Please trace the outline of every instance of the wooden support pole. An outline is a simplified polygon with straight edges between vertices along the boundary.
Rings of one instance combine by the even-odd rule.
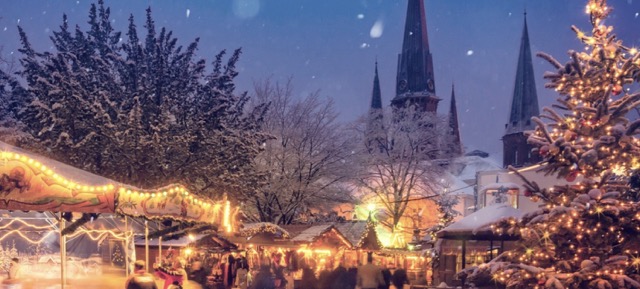
[[[129,217],[125,216],[125,226],[124,233],[125,239],[124,244],[125,264],[125,277],[129,277],[129,252],[129,245],[128,222],[128,218]]]
[[[466,240],[463,239],[462,242],[462,263],[461,268],[464,269],[465,269],[466,263]]]
[[[61,270],[61,289],[64,289],[66,285],[66,236],[62,233],[65,228],[65,220],[63,216],[63,213],[61,211],[60,216],[60,221],[59,225],[60,235],[60,246],[61,264],[60,262]]]
[[[162,237],[159,237],[158,242],[159,242],[158,245],[159,250],[158,255],[158,259],[160,267],[162,264]]]
[[[145,259],[146,267],[148,272],[150,271],[149,268],[150,268],[149,263],[149,235],[148,222],[149,221],[145,220]]]
[[[490,253],[490,260],[493,260],[493,239],[491,239],[490,242],[490,249],[489,247]]]

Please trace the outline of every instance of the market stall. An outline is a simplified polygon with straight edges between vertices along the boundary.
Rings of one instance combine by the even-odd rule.
[[[366,221],[360,220],[338,223],[335,224],[336,229],[344,235],[352,245],[350,249],[345,252],[344,257],[344,265],[347,267],[356,267],[366,262],[366,256],[369,252],[374,253],[379,252],[383,247],[379,239],[374,222],[370,218]]]
[[[0,210],[5,210],[3,220],[18,221],[25,221],[26,216],[19,216],[10,211],[46,212],[47,227],[38,228],[51,238],[56,237],[59,250],[57,257],[43,258],[47,262],[59,266],[59,276],[63,289],[66,283],[68,266],[67,262],[71,263],[72,257],[67,254],[67,248],[78,238],[87,238],[107,244],[109,255],[119,257],[122,261],[124,269],[134,260],[132,238],[134,231],[147,237],[150,229],[147,220],[164,220],[168,219],[179,222],[206,223],[231,232],[236,225],[234,219],[239,209],[233,208],[228,200],[214,201],[193,194],[181,185],[172,185],[150,190],[122,184],[0,142],[0,194],[4,195],[0,203]],[[0,232],[0,240],[17,234],[24,240],[35,241],[24,234],[21,235],[12,230]],[[118,228],[101,226],[107,220],[98,216],[111,216],[110,220],[117,223]],[[149,265],[148,244],[144,256]],[[26,221],[24,226],[42,226],[30,224]],[[124,218],[112,218],[115,213]],[[138,224],[136,231],[134,222]],[[128,270],[123,271],[126,275]]]
[[[483,208],[467,216],[436,233],[436,235],[439,240],[435,248],[439,257],[438,266],[435,270],[434,275],[435,284],[442,282],[449,284],[453,284],[460,283],[460,280],[455,280],[454,275],[469,266],[475,266],[489,261],[505,250],[509,250],[513,243],[514,237],[508,234],[497,235],[492,232],[490,225],[496,223],[503,219],[513,218],[518,219],[522,217],[522,212],[505,203],[497,203]]]
[[[289,231],[280,226],[266,222],[251,223],[243,224],[241,228],[236,235],[229,238],[231,242],[238,244],[239,248],[243,250],[248,262],[249,267],[255,270],[262,264],[269,264],[273,255],[278,254],[284,254],[288,251],[295,251],[295,246],[291,241],[291,237]],[[296,228],[289,228],[295,230]],[[306,224],[304,227],[307,228]]]

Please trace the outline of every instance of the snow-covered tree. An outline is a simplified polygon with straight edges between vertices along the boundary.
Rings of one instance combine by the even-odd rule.
[[[520,221],[502,221],[494,226],[494,232],[519,236],[520,241],[513,250],[505,252],[490,262],[472,270],[471,280],[488,273],[495,281],[505,284],[507,288],[640,288],[640,210],[637,175],[630,178],[639,167],[640,143],[636,137],[640,126],[640,121],[631,121],[625,116],[640,104],[640,93],[629,88],[640,81],[640,55],[636,49],[624,46],[613,33],[613,27],[605,25],[605,19],[612,9],[603,0],[589,0],[587,6],[592,26],[591,34],[573,26],[578,38],[586,46],[584,51],[568,51],[571,58],[564,66],[547,54],[538,54],[553,65],[556,71],[546,73],[545,78],[549,80],[545,87],[556,89],[560,96],[552,108],[545,108],[541,118],[533,118],[538,126],[529,136],[529,142],[537,146],[543,160],[541,171],[572,181],[578,178],[579,182],[569,185],[544,188],[523,178],[530,193],[541,200],[544,206],[538,210],[524,215]]]
[[[173,34],[164,28],[157,31],[148,8],[144,27],[145,37],[140,40],[133,16],[129,18],[129,26],[125,38],[111,26],[110,11],[101,0],[97,4],[93,4],[89,12],[88,30],[84,31],[77,25],[72,32],[65,15],[59,29],[51,38],[55,51],[39,53],[32,48],[25,32],[20,27],[22,76],[26,83],[26,93],[18,117],[27,127],[27,132],[35,138],[43,151],[56,159],[116,180],[146,188],[158,187],[174,182],[184,183],[192,190],[213,195],[226,192],[233,193],[245,191],[254,186],[260,176],[255,173],[253,161],[266,137],[260,132],[261,119],[265,111],[263,105],[249,112],[244,108],[249,99],[246,93],[237,95],[233,81],[237,75],[236,66],[240,53],[237,49],[225,62],[224,51],[215,56],[208,74],[205,61],[196,57],[198,39],[183,48]]]
[[[269,110],[265,117],[263,129],[274,138],[264,143],[265,150],[257,158],[258,169],[266,175],[265,184],[258,188],[256,192],[247,197],[248,213],[253,213],[255,219],[280,224],[315,220],[314,212],[326,212],[331,210],[331,205],[350,200],[346,190],[340,185],[349,177],[350,169],[347,162],[351,156],[350,143],[344,129],[337,121],[337,112],[331,99],[321,97],[318,91],[309,94],[300,100],[295,97],[291,78],[284,83],[274,82],[270,78],[254,84],[256,103],[269,103]]]
[[[435,234],[439,231],[447,227],[453,222],[454,218],[461,214],[461,213],[455,210],[455,206],[460,202],[459,198],[450,191],[446,190],[442,190],[432,199],[437,207],[438,217],[438,222],[432,227],[428,231],[431,236],[432,240],[435,240],[436,238]]]
[[[412,199],[435,195],[438,190],[439,178],[442,170],[432,159],[440,154],[439,139],[442,134],[443,120],[435,114],[417,111],[411,106],[405,109],[389,109],[380,111],[378,115],[369,115],[358,122],[355,128],[354,136],[359,136],[359,147],[355,152],[355,166],[357,174],[355,182],[361,193],[372,196],[371,201],[377,203],[383,212],[378,218],[381,224],[396,232],[400,229],[398,225],[405,214],[409,204]],[[370,131],[375,128],[378,132]]]

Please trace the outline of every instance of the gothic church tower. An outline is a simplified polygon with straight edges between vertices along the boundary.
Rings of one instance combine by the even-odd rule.
[[[519,167],[529,165],[539,162],[541,159],[539,155],[531,151],[533,147],[527,143],[527,137],[523,132],[535,129],[535,124],[530,120],[534,116],[538,116],[539,112],[538,101],[535,84],[532,59],[525,11],[524,27],[521,41],[514,90],[511,102],[511,108],[508,123],[505,124],[505,133],[502,139],[503,143],[503,163],[504,167],[510,166]]]
[[[396,82],[396,95],[392,101],[392,106],[397,107],[403,107],[409,105],[415,105],[419,110],[436,113],[438,104],[440,100],[436,95],[434,74],[432,56],[429,47],[426,22],[424,0],[409,0],[405,25],[402,50],[398,57],[398,64]]]

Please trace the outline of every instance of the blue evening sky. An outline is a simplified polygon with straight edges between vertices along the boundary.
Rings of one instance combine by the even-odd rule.
[[[312,91],[321,90],[322,95],[333,98],[341,114],[341,121],[350,121],[367,111],[370,102],[375,59],[379,62],[380,78],[384,102],[387,106],[394,94],[397,56],[401,48],[407,0],[170,0],[137,0],[121,1],[107,0],[117,30],[126,31],[128,14],[134,14],[139,29],[143,27],[145,7],[151,6],[157,27],[166,26],[185,44],[200,36],[199,55],[210,59],[221,49],[243,48],[237,85],[240,91],[252,91],[252,82],[269,77],[279,81],[293,76],[297,95],[304,95]],[[517,57],[523,25],[523,12],[526,7],[532,51],[546,51],[564,63],[568,58],[566,50],[583,48],[569,28],[573,24],[588,29],[588,16],[584,11],[585,0],[425,0],[429,40],[434,62],[437,94],[443,99],[438,110],[442,115],[448,112],[452,81],[455,85],[462,140],[467,150],[478,149],[490,152],[501,163],[501,138],[508,115],[514,82]],[[22,25],[35,47],[40,50],[50,49],[49,34],[61,24],[62,14],[67,13],[71,25],[86,25],[90,0],[75,1],[14,0],[0,2],[0,42],[5,56],[17,56],[18,39],[16,25]],[[614,25],[619,36],[629,45],[640,45],[640,0],[609,0],[614,12],[607,24]],[[542,75],[550,66],[535,58],[536,85],[541,106],[547,106],[555,100],[554,93],[544,89]]]

